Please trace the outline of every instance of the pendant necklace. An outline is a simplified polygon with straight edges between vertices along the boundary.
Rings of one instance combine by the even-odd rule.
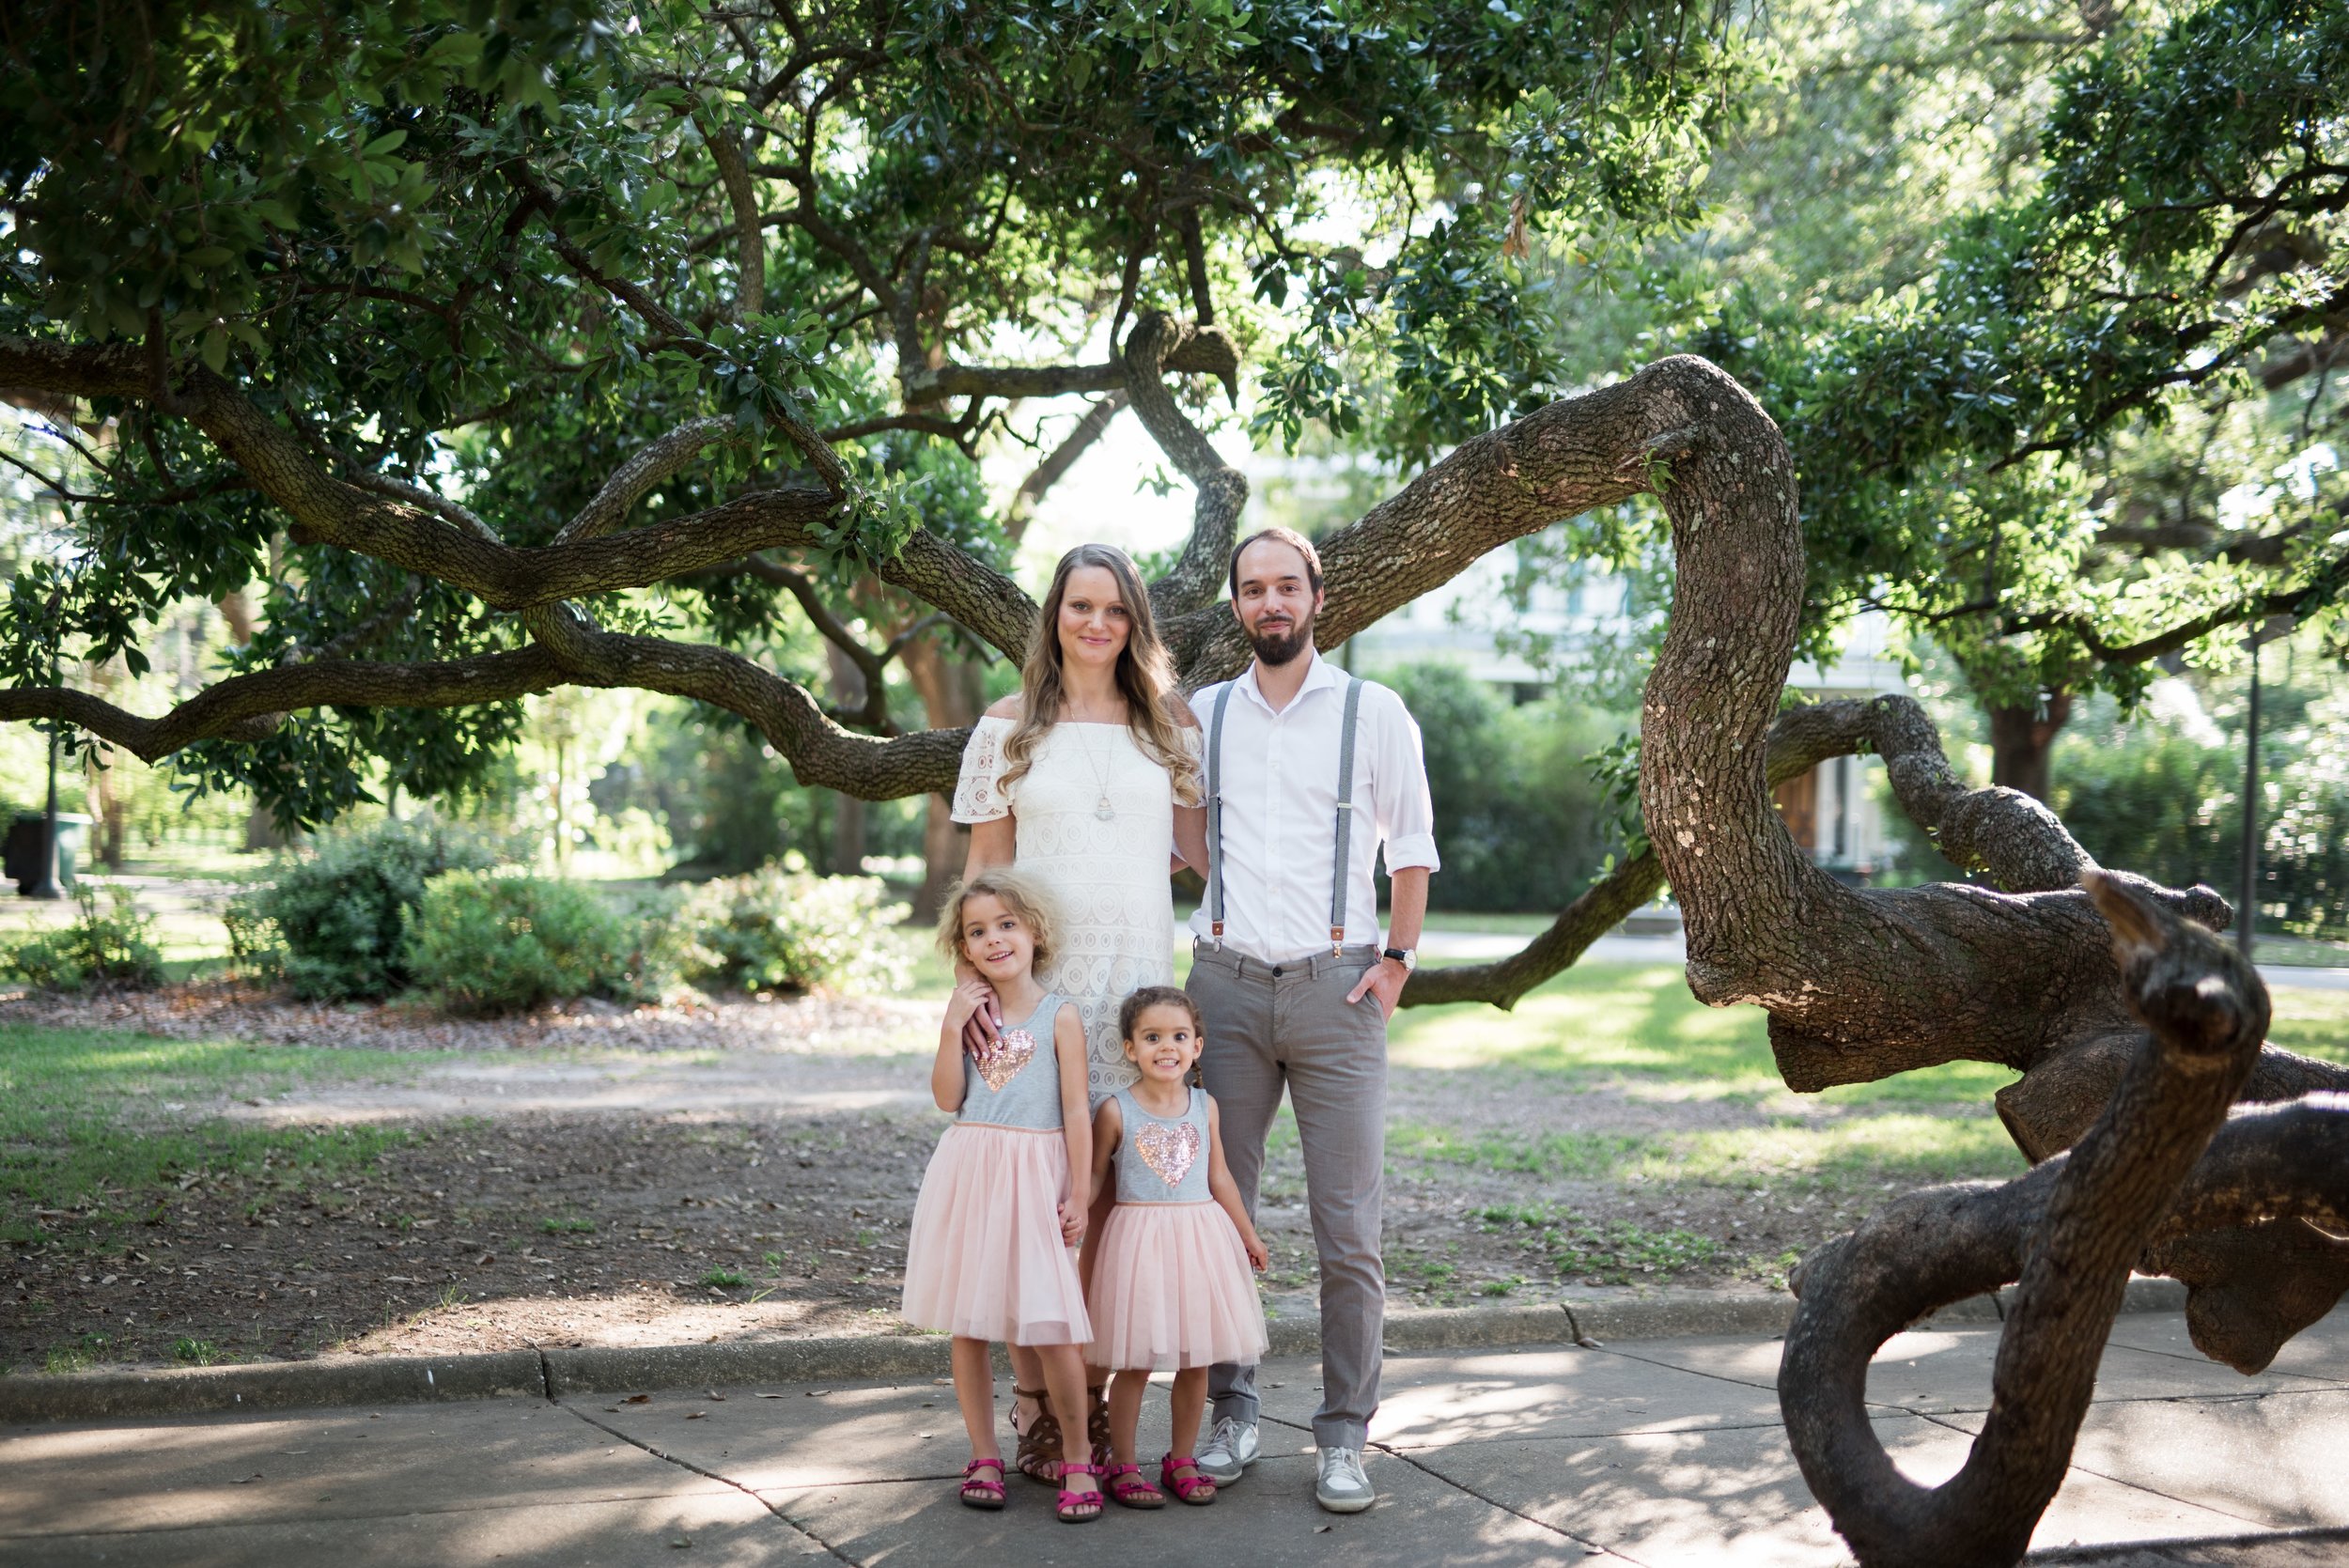
[[[1108,822],[1114,819],[1115,812],[1110,798],[1108,772],[1102,766],[1102,759],[1097,756],[1087,738],[1081,735],[1077,737],[1098,785],[1098,796],[1094,815],[1099,821]]]

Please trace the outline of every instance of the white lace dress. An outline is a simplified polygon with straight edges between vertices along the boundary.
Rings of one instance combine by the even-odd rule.
[[[1061,929],[1059,950],[1037,978],[1047,988],[1076,1001],[1087,1030],[1089,1091],[1096,1103],[1140,1076],[1124,1058],[1116,1026],[1120,1003],[1137,986],[1173,984],[1173,911],[1169,870],[1173,843],[1173,785],[1167,770],[1138,749],[1123,724],[1060,722],[1047,730],[1025,774],[1006,788],[1001,781],[1011,719],[984,716],[967,743],[954,800],[953,820],[968,824],[1015,817],[1015,865],[1042,878],[1054,896]],[[1182,732],[1194,757],[1201,748],[1196,729]],[[1099,815],[1105,792],[1111,815]]]

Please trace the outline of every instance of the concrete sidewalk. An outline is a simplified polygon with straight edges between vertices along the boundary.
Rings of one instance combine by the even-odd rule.
[[[1384,1498],[1371,1514],[1335,1519],[1312,1506],[1308,1419],[1316,1400],[1317,1363],[1294,1357],[1267,1364],[1264,1461],[1209,1509],[1110,1515],[1073,1529],[1051,1518],[1050,1490],[1015,1479],[1010,1509],[993,1516],[960,1509],[951,1492],[966,1451],[950,1387],[928,1380],[473,1401],[0,1428],[0,1560],[32,1563],[405,1565],[993,1561],[1387,1565],[1558,1563],[1828,1565],[1844,1559],[1785,1448],[1773,1386],[1779,1343],[1756,1336],[1391,1357],[1370,1467]],[[2069,1480],[2042,1524],[2033,1546],[2059,1560],[2287,1568],[2349,1560],[2349,1313],[2339,1313],[2289,1345],[2274,1370],[2248,1380],[2194,1354],[2176,1313],[2130,1313],[2116,1326]],[[1880,1434],[1908,1474],[1933,1483],[1962,1464],[1985,1398],[1997,1328],[1968,1325],[1910,1332],[1886,1346],[1870,1383]],[[1142,1444],[1153,1455],[1167,1444],[1163,1397],[1153,1395]]]

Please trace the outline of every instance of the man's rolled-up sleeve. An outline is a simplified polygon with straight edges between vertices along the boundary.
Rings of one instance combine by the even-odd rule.
[[[1384,842],[1383,855],[1388,874],[1422,866],[1432,872],[1441,867],[1435,834],[1435,819],[1424,763],[1421,730],[1398,696],[1388,691],[1375,733],[1374,756],[1377,821]]]

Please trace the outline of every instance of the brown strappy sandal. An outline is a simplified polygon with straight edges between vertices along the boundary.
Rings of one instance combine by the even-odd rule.
[[[1056,1485],[1060,1478],[1062,1434],[1058,1421],[1051,1412],[1047,1389],[1022,1389],[1014,1385],[1015,1401],[1020,1398],[1034,1400],[1037,1412],[1033,1421],[1023,1429],[1019,1421],[1019,1405],[1015,1403],[1012,1412],[1012,1428],[1018,1440],[1013,1467],[1032,1480]]]
[[[1106,1467],[1112,1458],[1110,1420],[1105,1385],[1088,1387],[1087,1434],[1093,1464],[1097,1467]]]

